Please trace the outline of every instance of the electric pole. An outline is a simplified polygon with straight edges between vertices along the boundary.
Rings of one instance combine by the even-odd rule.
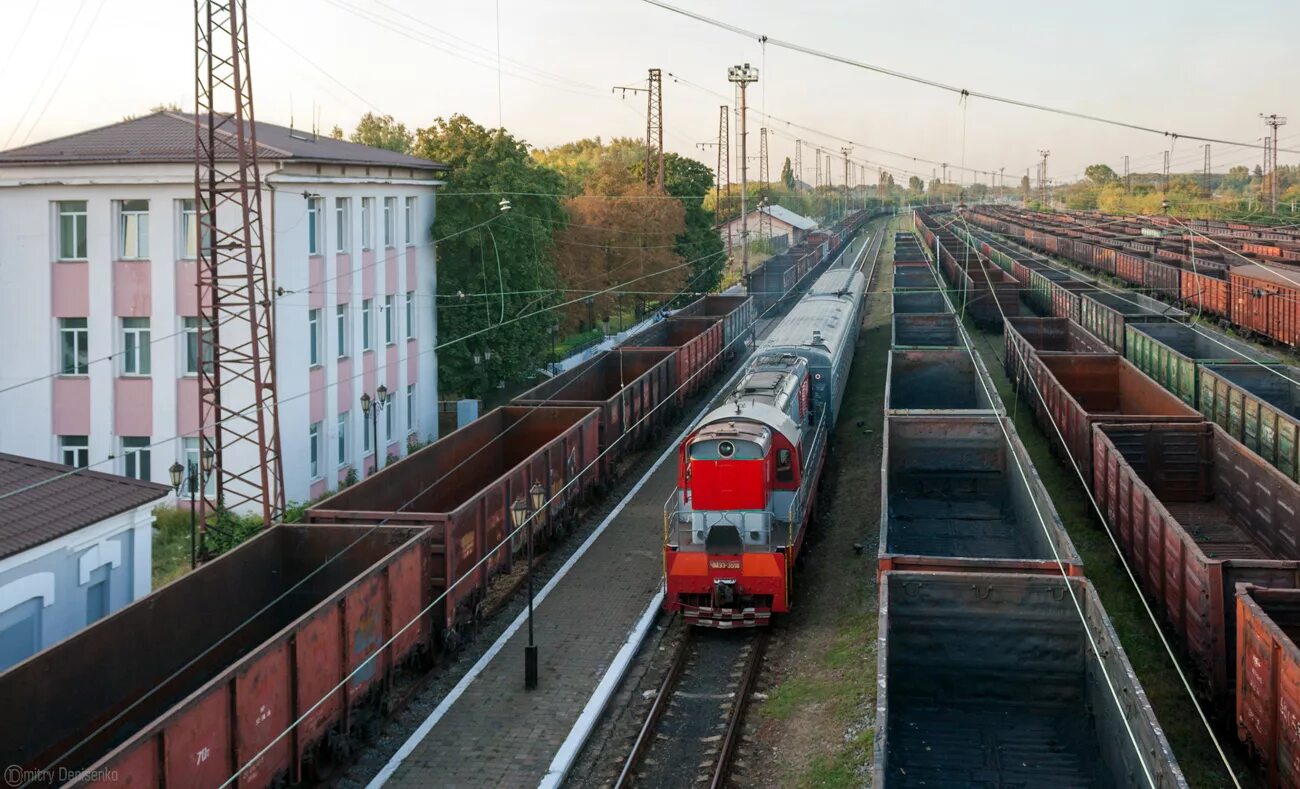
[[[742,276],[746,278],[749,274],[748,255],[747,178],[747,166],[746,91],[749,84],[757,81],[759,77],[758,70],[746,63],[741,66],[730,67],[728,71],[728,80],[737,86],[739,94],[739,131],[741,170],[741,220]]]
[[[697,143],[697,147],[702,150],[712,147],[716,149],[717,156],[715,174],[715,227],[720,228],[729,218],[727,207],[730,202],[730,174],[728,105],[720,105],[718,137],[716,142]],[[728,259],[732,256],[733,234],[729,229],[727,235]]]
[[[1163,152],[1163,180],[1162,193],[1167,194],[1169,188],[1170,176],[1170,151],[1167,150]]]
[[[796,183],[796,192],[802,196],[804,186],[802,164],[802,139],[796,139],[795,161],[794,164]]]
[[[772,235],[771,217],[769,212],[764,209],[768,204],[770,175],[768,148],[768,136],[766,127],[760,127],[760,152],[759,156],[760,176],[760,191],[761,199],[759,211],[760,231],[765,239],[770,239]]]
[[[1124,155],[1123,160],[1123,171],[1126,193],[1131,194],[1131,187],[1130,160],[1129,155]]]
[[[1038,152],[1041,160],[1039,176],[1039,180],[1041,199],[1046,209],[1050,211],[1050,203],[1047,192],[1047,180],[1048,168],[1047,164],[1050,151],[1041,148]]]
[[[822,158],[820,148],[815,148],[815,190],[820,188],[822,184],[821,168]]]
[[[662,98],[662,73],[660,68],[649,68],[647,88],[624,86],[613,86],[612,91],[621,91],[622,96],[643,92],[647,94],[647,120],[646,157],[644,167],[644,181],[647,188],[654,186],[658,191],[663,191],[665,174],[664,167]]]
[[[852,148],[847,146],[840,149],[844,158],[843,162],[844,166],[843,203],[843,215],[847,215],[848,211],[849,189],[849,172],[850,162],[848,158],[852,151]]]
[[[1210,143],[1204,144],[1204,162],[1203,166],[1204,174],[1204,191],[1206,197],[1212,197],[1211,176],[1211,152]]]
[[[194,191],[199,243],[196,281],[199,317],[199,452],[210,456],[216,485],[204,489],[198,505],[200,544],[210,515],[241,510],[258,512],[267,528],[281,517],[285,507],[274,354],[273,297],[263,244],[262,191],[251,81],[245,0],[195,0],[195,160]]]
[[[1270,195],[1270,202],[1272,214],[1277,212],[1278,193],[1276,172],[1277,168],[1278,129],[1287,123],[1287,118],[1276,114],[1265,115],[1261,113],[1260,116],[1271,129],[1271,142],[1266,139],[1265,157],[1266,155],[1265,175],[1268,179]]]

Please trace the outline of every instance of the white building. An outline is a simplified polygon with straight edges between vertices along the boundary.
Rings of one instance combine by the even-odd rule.
[[[818,223],[810,218],[802,216],[779,205],[772,205],[753,210],[748,213],[746,226],[751,240],[760,238],[785,239],[783,249],[800,243],[807,233],[817,229]],[[721,226],[720,233],[725,242],[730,234],[732,245],[739,245],[742,237],[742,221],[739,216]]]
[[[166,483],[170,464],[198,458],[196,227],[193,212],[193,115],[162,112],[0,154],[0,451]],[[431,236],[440,163],[258,122],[265,249],[275,292],[275,349],[285,487],[288,500],[307,500],[337,486],[352,468],[361,476],[375,461],[375,442],[358,400],[384,384],[391,398],[380,419],[378,443],[383,454],[404,455],[408,436],[426,440],[436,436],[435,251]],[[255,458],[227,461],[247,469]]]
[[[0,672],[151,592],[152,505],[171,492],[171,487],[95,472],[68,475],[71,467],[0,453]]]

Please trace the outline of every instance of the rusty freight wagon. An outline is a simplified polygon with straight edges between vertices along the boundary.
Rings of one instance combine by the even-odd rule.
[[[1300,268],[1275,266],[1245,265],[1232,268],[1228,273],[1231,289],[1230,315],[1232,322],[1238,326],[1292,347],[1300,345]]]
[[[1206,365],[1201,368],[1199,406],[1202,413],[1292,479],[1300,480],[1300,368],[1284,365]]]
[[[1035,382],[1042,395],[1044,408],[1036,411],[1037,420],[1054,448],[1072,458],[1081,473],[1085,487],[1092,479],[1092,427],[1096,424],[1144,422],[1174,422],[1197,423],[1204,421],[1202,415],[1145,375],[1128,361],[1116,355],[1055,355],[1040,357]]]
[[[953,313],[942,292],[935,290],[931,291],[894,291],[892,297],[894,314],[924,314]]]
[[[1227,278],[1227,266],[1221,265],[1198,264],[1196,267],[1184,269],[1181,274],[1181,298],[1193,311],[1206,313],[1226,318],[1230,317],[1230,284]]]
[[[1264,768],[1268,786],[1289,789],[1300,787],[1300,739],[1297,735],[1295,722],[1300,719],[1300,651],[1295,640],[1300,633],[1300,590],[1263,588],[1251,585],[1239,585],[1236,590],[1236,727],[1239,738]]]
[[[1093,354],[1115,355],[1110,348],[1075,321],[1059,317],[1039,318],[1007,318],[1004,327],[1004,370],[1021,396],[1036,410],[1041,405],[1031,382],[1036,379],[1039,356]]]
[[[372,716],[404,662],[432,648],[436,627],[426,613],[436,593],[430,582],[435,552],[428,529],[281,525],[265,531],[227,554],[0,674],[0,691],[8,713],[0,717],[0,750],[7,765],[50,772],[32,785],[78,783],[69,776],[83,768],[103,777],[89,785],[142,787],[219,786],[245,765],[238,786],[267,787],[299,782],[314,754],[325,742],[342,743],[358,723]]]
[[[460,629],[473,623],[493,577],[508,568],[527,535],[511,535],[509,507],[535,483],[541,483],[551,504],[546,517],[530,519],[530,527],[541,535],[555,530],[575,516],[581,498],[606,482],[597,463],[600,410],[588,407],[506,406],[497,409],[308,509],[309,523],[382,523],[394,526],[431,526],[435,560],[431,581],[436,592],[449,592],[434,610],[435,619],[447,640],[456,641]],[[494,550],[509,538],[510,548]]]
[[[677,404],[680,405],[703,388],[723,366],[723,347],[724,323],[717,318],[669,317],[628,338],[623,346],[651,349],[676,351],[676,372]]]
[[[887,362],[885,409],[887,414],[925,412],[939,412],[950,415],[960,413],[1002,413],[1004,408],[990,377],[978,355],[972,354],[964,348],[946,349],[895,349],[890,351]]]
[[[962,348],[964,344],[959,332],[955,315],[949,312],[937,314],[897,314],[892,316],[892,347],[897,348]]]
[[[1207,364],[1276,364],[1277,360],[1241,342],[1198,327],[1174,323],[1131,323],[1126,326],[1125,356],[1146,374],[1193,407],[1198,407],[1200,368]]]
[[[511,401],[513,405],[524,406],[550,405],[559,406],[596,407],[600,409],[599,445],[606,474],[611,474],[616,462],[629,452],[643,446],[669,422],[671,415],[665,401],[675,402],[676,354],[669,349],[615,348],[575,367],[519,395]]]
[[[1155,322],[1171,320],[1185,320],[1189,315],[1180,309],[1151,298],[1136,293],[1103,291],[1098,290],[1081,294],[1080,307],[1080,323],[1118,352],[1124,353],[1125,325],[1134,322]]]
[[[729,359],[745,354],[747,341],[752,338],[752,334],[757,317],[757,311],[754,301],[751,297],[742,295],[705,295],[672,314],[677,317],[689,317],[721,319],[723,327],[724,358]]]
[[[980,328],[987,330],[997,330],[1005,317],[1020,315],[1020,286],[1011,276],[995,265],[981,258],[970,263],[957,286],[965,290],[965,311]]]
[[[1010,422],[999,416],[888,416],[885,425],[878,571],[897,570],[1019,572],[1082,575],[1082,562],[1065,531],[1056,510]]]
[[[1194,425],[1149,424],[1101,425],[1094,434],[1095,469],[1094,494],[1145,592],[1169,624],[1213,699],[1226,700],[1231,694],[1235,647],[1234,586],[1244,581],[1264,586],[1294,588],[1300,581],[1300,518],[1300,487],[1212,423]]]
[[[1082,578],[1011,574],[889,572],[881,580],[873,784],[878,789],[913,787],[1111,787],[1127,789],[1183,789],[1187,784],[1147,698],[1092,585]]]

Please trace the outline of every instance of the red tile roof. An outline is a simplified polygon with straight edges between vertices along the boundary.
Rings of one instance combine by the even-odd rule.
[[[0,152],[0,165],[58,165],[80,163],[191,163],[194,159],[194,114],[163,111],[50,140]],[[259,159],[270,161],[297,161],[351,165],[412,168],[424,170],[447,170],[446,165],[426,159],[357,143],[323,137],[258,120],[256,127]]]
[[[8,454],[0,453],[0,559],[53,540],[110,517],[161,498],[172,490],[168,486],[90,470],[74,471],[74,467]]]

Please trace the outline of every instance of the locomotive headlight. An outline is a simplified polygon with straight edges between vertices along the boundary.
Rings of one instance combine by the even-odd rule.
[[[719,445],[718,450],[721,457],[728,458],[733,456],[735,452],[735,447],[733,443],[729,441],[722,441]]]

